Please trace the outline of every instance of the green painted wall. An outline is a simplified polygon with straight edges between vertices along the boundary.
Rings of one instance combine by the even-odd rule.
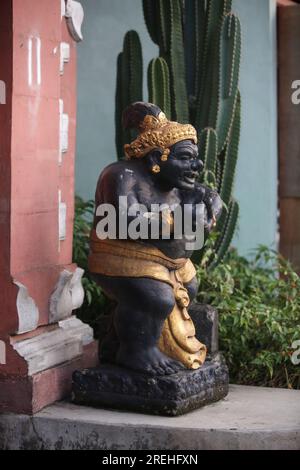
[[[236,195],[241,205],[241,214],[238,231],[235,242],[241,253],[247,253],[260,243],[271,245],[276,240],[277,188],[277,148],[276,73],[275,0],[234,0],[233,9],[241,18],[243,34],[243,51],[241,75],[241,91],[243,100],[241,146],[236,183]],[[76,192],[85,198],[92,198],[98,176],[102,168],[116,158],[114,142],[114,104],[116,61],[117,54],[121,50],[124,34],[129,29],[136,29],[140,34],[143,45],[144,56],[146,65],[152,57],[157,55],[157,48],[150,40],[145,28],[142,13],[141,0],[80,0],[85,10],[84,40],[78,47],[78,116],[76,178]]]
[[[235,238],[235,244],[241,253],[246,254],[259,244],[263,244],[276,246],[277,230],[277,104],[276,24],[276,0],[233,0],[233,8],[240,18],[242,25],[242,57],[240,86],[242,99],[242,120],[241,141],[235,189],[236,196],[239,201],[241,210],[238,233]]]
[[[85,17],[83,30],[84,40],[78,47],[78,112],[77,135],[76,182],[76,192],[86,198],[93,198],[97,180],[101,169],[116,159],[114,121],[114,115],[116,68],[117,55],[122,49],[124,35],[130,29],[136,29],[143,40],[144,58],[148,64],[152,57],[157,55],[157,49],[148,36],[142,14],[141,0],[81,0],[85,13]],[[146,82],[146,66],[144,73]]]

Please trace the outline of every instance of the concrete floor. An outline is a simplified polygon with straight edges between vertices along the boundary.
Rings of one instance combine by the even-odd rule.
[[[32,417],[21,415],[0,414],[0,449],[85,449],[130,450],[136,449],[157,450],[246,449],[300,449],[300,391],[241,386],[232,385],[226,399],[183,416],[170,418],[82,407],[65,402],[55,403]]]

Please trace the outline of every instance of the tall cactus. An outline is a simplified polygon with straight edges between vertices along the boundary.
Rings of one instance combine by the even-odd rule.
[[[124,130],[122,124],[122,112],[130,103],[137,101],[142,101],[143,95],[143,63],[141,43],[137,32],[133,31],[128,31],[124,37],[123,51],[119,54],[117,62],[117,77],[115,113],[116,143],[118,158],[123,159],[123,148],[125,144],[134,139],[133,131],[129,130]]]
[[[148,79],[149,101],[159,106],[165,113],[168,119],[172,118],[171,117],[171,106],[170,85],[170,81],[169,70],[168,66],[166,62],[163,58],[159,57],[160,58],[152,59],[148,68]]]
[[[199,137],[199,154],[204,163],[204,170],[201,176],[203,182],[218,190],[224,202],[224,209],[217,225],[218,238],[215,243],[215,256],[211,263],[212,267],[221,261],[229,248],[237,223],[239,210],[237,202],[232,197],[234,178],[238,154],[240,127],[240,114],[241,102],[238,88],[241,48],[241,29],[239,19],[231,12],[232,0],[142,0],[145,21],[150,37],[159,48],[159,57],[151,61],[148,68],[148,80],[149,100],[160,106],[169,118],[183,123],[190,122],[196,127]],[[136,32],[128,32],[125,38],[123,53],[119,56],[116,101],[116,128],[118,155],[121,159],[123,143],[128,143],[132,136],[120,130],[121,110],[130,102],[141,100],[142,90],[142,63],[140,43]],[[201,261],[201,254],[197,253],[196,263]]]
[[[143,0],[144,15],[148,31],[152,39],[159,48],[159,54],[167,63],[170,73],[170,89],[172,118],[183,123],[189,122],[189,114],[188,99],[186,85],[186,76],[183,33],[183,13],[181,0]]]

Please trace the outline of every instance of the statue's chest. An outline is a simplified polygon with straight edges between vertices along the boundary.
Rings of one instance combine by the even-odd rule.
[[[143,186],[138,188],[137,197],[138,201],[142,204],[146,206],[151,211],[151,205],[155,204],[156,205],[167,205],[171,208],[182,204],[182,200],[177,191],[173,190],[167,193],[160,192],[151,187],[147,186]]]

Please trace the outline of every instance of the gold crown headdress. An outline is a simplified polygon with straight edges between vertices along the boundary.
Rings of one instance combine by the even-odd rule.
[[[163,112],[159,112],[161,113],[156,117],[150,114],[146,115],[144,119],[139,126],[140,133],[136,139],[130,144],[126,144],[124,147],[125,154],[128,159],[144,157],[146,154],[155,149],[160,149],[164,152],[170,147],[178,142],[185,140],[191,140],[197,145],[197,133],[194,127],[189,124],[182,124],[168,120]]]

